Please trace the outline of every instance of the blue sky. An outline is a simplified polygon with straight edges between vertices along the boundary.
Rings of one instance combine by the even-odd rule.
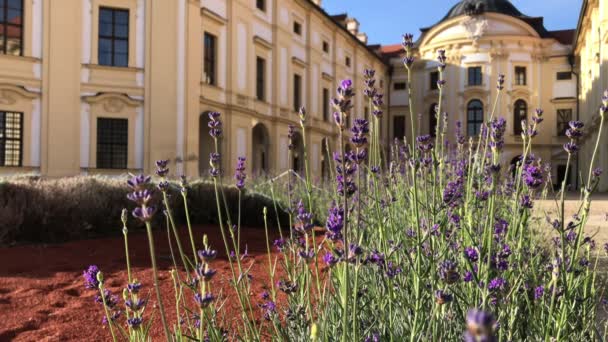
[[[368,34],[370,44],[380,43],[384,45],[398,43],[402,33],[410,32],[418,36],[419,28],[430,26],[440,20],[458,0],[322,0],[322,6],[329,14],[337,14],[346,12],[357,19],[361,23],[360,30]],[[546,28],[550,30],[571,29],[575,28],[577,23],[582,0],[510,0],[522,13],[531,16],[543,16]]]

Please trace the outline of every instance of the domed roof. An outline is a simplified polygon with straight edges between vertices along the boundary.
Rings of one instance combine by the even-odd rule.
[[[447,15],[434,25],[432,26],[421,29],[422,35],[417,42],[419,43],[426,32],[441,23],[460,16],[474,16],[489,12],[497,13],[517,18],[527,23],[538,33],[541,38],[552,37],[551,35],[544,26],[542,17],[531,17],[526,15],[521,12],[508,0],[461,0],[451,8]]]
[[[519,17],[524,15],[508,0],[463,0],[453,6],[453,7],[443,19],[442,21],[463,15],[471,15],[480,14],[484,12],[493,12],[511,16]]]

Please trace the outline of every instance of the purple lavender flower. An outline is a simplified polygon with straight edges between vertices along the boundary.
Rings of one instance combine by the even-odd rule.
[[[142,284],[137,281],[134,282],[127,285],[127,290],[132,294],[138,294],[142,287]]]
[[[241,156],[237,158],[237,165],[235,169],[235,174],[236,186],[240,191],[244,188],[246,177],[245,166],[245,162],[246,158]]]
[[[374,97],[376,93],[375,82],[375,70],[371,69],[365,69],[364,72],[364,85],[365,83],[364,95],[368,98],[372,98]]]
[[[427,134],[427,135],[418,136],[416,139],[417,146],[419,150],[420,150],[424,153],[430,151],[434,146],[432,142],[432,138],[431,136]]]
[[[477,342],[481,341],[488,342],[495,342],[494,332],[495,320],[491,313],[476,309],[470,309],[467,314],[467,330],[465,333],[465,342]]]
[[[543,174],[541,168],[532,164],[528,164],[523,167],[522,177],[527,186],[531,189],[537,189],[542,185],[543,181]]]
[[[364,147],[368,144],[367,136],[369,132],[368,121],[364,119],[356,119],[352,128],[351,129],[352,136],[351,137],[351,141],[354,146],[359,149]]]
[[[127,324],[133,329],[139,329],[141,326],[143,322],[143,319],[140,317],[132,317],[127,319]]]
[[[137,207],[133,210],[132,215],[143,222],[150,222],[153,218],[156,208],[153,206],[147,206],[145,207]]]
[[[499,74],[498,77],[497,84],[497,88],[498,90],[502,90],[504,89],[505,75],[503,74]]]
[[[563,145],[565,151],[569,154],[573,154],[577,152],[579,149],[578,145],[574,142],[571,141]]]
[[[167,173],[168,175],[169,170],[167,167],[169,161],[167,160],[157,160],[156,163],[156,168],[157,166],[156,173],[159,177],[166,177]]]
[[[490,146],[493,150],[502,150],[504,143],[504,135],[506,128],[506,121],[503,117],[492,120],[490,128],[491,128],[490,133],[490,139],[491,137]]]
[[[221,173],[220,169],[220,165],[221,157],[219,153],[212,152],[211,154],[210,152],[209,163],[211,167],[211,168],[209,172],[212,177],[218,177]]]
[[[151,190],[146,189],[144,190],[133,191],[133,192],[127,194],[127,198],[131,201],[141,206],[146,205],[151,201],[153,193]]]
[[[259,304],[259,306],[262,310],[263,312],[263,316],[265,320],[270,321],[275,314],[276,316],[276,302],[272,301],[269,300],[262,304]]]
[[[579,138],[583,136],[583,134],[582,130],[585,124],[580,121],[570,121],[569,123],[569,127],[566,132],[566,136],[571,139]]]
[[[215,298],[211,293],[207,293],[204,295],[199,294],[201,293],[196,293],[194,296],[194,300],[198,306],[202,309],[206,308],[212,303]]]
[[[331,268],[332,267],[340,261],[339,257],[336,257],[333,253],[329,252],[328,252],[323,256],[323,260],[327,266]]]
[[[144,308],[146,304],[146,300],[141,298],[139,298],[134,300],[128,299],[125,302],[125,306],[134,312],[138,312]]]
[[[441,49],[437,51],[438,57],[437,55],[437,60],[439,63],[438,70],[441,71],[445,70],[446,66],[446,60],[447,62],[446,53],[445,55],[446,51],[443,49]]]
[[[409,49],[413,48],[414,44],[413,39],[413,35],[408,33],[402,35],[402,45],[406,50]]]
[[[205,249],[204,250],[200,250],[198,251],[198,255],[201,260],[206,263],[208,263],[213,260],[217,257],[217,250]]]
[[[283,251],[283,250],[287,244],[287,240],[283,238],[280,238],[273,241],[273,246],[277,248],[279,251]]]
[[[83,273],[85,288],[90,289],[97,289],[99,286],[99,282],[97,278],[97,276],[100,270],[99,269],[96,265],[90,265]]]
[[[394,263],[389,261],[386,266],[386,274],[389,279],[392,279],[398,275],[402,273],[402,268],[399,267],[393,264]]]
[[[216,270],[209,268],[202,264],[197,267],[196,267],[195,271],[198,278],[201,279],[205,282],[210,282],[213,277],[216,273]]]
[[[297,283],[289,280],[279,280],[277,283],[277,287],[286,294],[289,295],[296,292],[297,291],[299,287]]]
[[[473,263],[478,261],[479,255],[477,251],[474,247],[466,247],[464,251],[466,258]]]
[[[113,295],[109,290],[105,289],[103,292],[104,296],[98,295],[95,296],[95,302],[106,306],[107,308],[112,309],[117,306],[119,300],[117,296]]]
[[[530,196],[528,195],[523,195],[520,200],[520,206],[523,208],[533,209],[533,202]]]
[[[215,139],[221,137],[222,133],[222,122],[219,118],[221,113],[217,112],[209,112],[208,116],[210,120],[208,124],[209,129],[209,134]]]
[[[150,184],[151,178],[150,176],[146,176],[142,174],[136,176],[134,176],[130,178],[127,182],[128,186],[134,191],[138,191],[145,190],[148,186]]]
[[[337,89],[337,97],[332,100],[332,104],[337,112],[347,116],[350,110],[353,106],[351,99],[355,95],[352,86],[352,81],[349,79],[345,79],[340,82],[340,85]],[[343,125],[342,119],[340,122],[335,122],[340,125]]]
[[[457,265],[454,261],[450,260],[446,260],[439,264],[439,276],[441,280],[448,284],[452,284],[458,281],[460,277],[457,270]]]
[[[443,305],[449,303],[453,301],[453,295],[445,291],[441,290],[436,290],[434,293],[435,298],[435,302],[440,305]]]
[[[342,239],[342,231],[343,227],[344,211],[342,207],[336,206],[335,201],[328,211],[328,215],[326,223],[327,235],[328,238],[333,241],[337,241]]]
[[[536,287],[534,291],[534,299],[537,300],[542,298],[544,294],[545,290],[544,291],[544,286],[540,285],[541,286]]]
[[[296,217],[298,222],[297,227],[296,225],[295,230],[303,234],[308,232],[314,227],[313,220],[313,214],[308,212],[304,206],[303,202],[300,200],[297,205],[297,213]]]
[[[491,291],[495,292],[499,292],[504,291],[507,285],[507,281],[503,278],[498,277],[491,280],[488,285],[488,289]]]
[[[599,177],[600,177],[603,172],[602,168],[599,167],[595,168],[592,172],[594,177],[598,178]]]

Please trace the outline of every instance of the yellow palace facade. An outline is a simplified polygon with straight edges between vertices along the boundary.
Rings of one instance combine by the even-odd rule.
[[[288,161],[287,125],[298,124],[297,108],[307,108],[306,139],[312,174],[320,178],[328,171],[327,149],[336,146],[338,134],[328,105],[339,81],[348,77],[361,89],[363,69],[376,69],[377,85],[387,101],[380,132],[385,144],[407,133],[409,106],[399,46],[370,45],[355,18],[325,13],[319,0],[0,0],[0,174],[33,173],[51,177],[84,174],[119,174],[127,172],[152,172],[156,159],[170,159],[175,174],[206,175],[212,144],[207,128],[207,112],[221,111],[225,133],[220,145],[225,170],[233,169],[237,156],[246,156],[249,173],[280,172],[290,167],[302,169],[304,136],[296,135],[296,151]],[[563,160],[561,132],[566,119],[582,119],[592,133],[598,119],[591,114],[608,82],[606,77],[608,0],[584,0],[577,30],[547,31],[539,18],[527,17],[506,0],[465,0],[457,2],[442,21],[425,29],[417,43],[413,101],[421,132],[430,132],[433,118],[430,112],[436,98],[433,60],[438,49],[446,49],[449,58],[446,108],[450,109],[450,136],[454,135],[455,122],[460,120],[470,136],[476,136],[479,123],[487,116],[497,74],[507,74],[507,96],[501,100],[499,114],[508,117],[507,159],[516,158],[517,123],[538,107],[543,107],[550,130],[539,137],[539,155],[552,163],[554,181],[567,176],[574,185],[577,177],[559,173]],[[359,92],[353,112],[355,117],[368,117],[370,111]],[[589,148],[586,140],[580,157],[582,171]],[[604,153],[599,162],[608,170],[608,154]]]

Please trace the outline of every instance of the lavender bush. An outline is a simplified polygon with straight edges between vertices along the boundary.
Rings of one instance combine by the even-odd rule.
[[[340,132],[339,145],[333,155],[334,181],[325,189],[314,188],[306,159],[302,179],[289,172],[288,187],[280,202],[274,181],[265,186],[275,201],[261,213],[265,222],[285,205],[289,214],[288,220],[277,218],[275,227],[265,224],[268,253],[268,290],[259,299],[249,296],[253,278],[241,260],[241,214],[231,215],[224,190],[218,142],[223,134],[220,113],[210,113],[209,129],[217,147],[210,160],[219,228],[229,260],[232,293],[226,295],[240,307],[237,323],[220,320],[218,294],[213,288],[215,249],[206,240],[198,246],[188,220],[189,241],[180,241],[167,195],[167,163],[159,160],[156,183],[161,200],[154,204],[151,177],[137,176],[130,180],[130,198],[138,206],[131,212],[151,230],[151,217],[164,213],[177,246],[172,277],[175,289],[177,317],[165,317],[157,280],[152,235],[148,234],[160,317],[167,340],[340,341],[483,341],[556,340],[585,341],[602,339],[605,322],[598,317],[602,287],[597,271],[598,251],[592,238],[585,234],[592,194],[596,189],[602,170],[591,168],[581,188],[581,206],[576,214],[567,218],[564,211],[565,180],[556,196],[558,215],[544,222],[535,219],[534,203],[549,196],[550,182],[545,163],[533,154],[534,140],[542,126],[543,112],[537,109],[530,122],[522,122],[522,153],[519,162],[510,170],[501,163],[506,122],[493,111],[477,137],[464,138],[458,123],[456,141],[447,140],[447,115],[441,106],[445,86],[446,51],[438,51],[439,91],[436,136],[418,135],[413,105],[410,101],[411,136],[392,145],[390,155],[384,155],[378,132],[384,99],[375,87],[374,70],[365,70],[362,94],[373,109],[372,121],[357,119],[347,128],[357,90],[350,80],[342,81],[332,102],[335,122]],[[96,290],[113,340],[149,340],[143,309],[147,303],[136,296],[140,284],[132,280],[128,263],[128,245],[125,225],[125,250],[130,278],[121,303],[104,288],[102,274],[93,265],[83,274],[88,287]],[[583,123],[573,120],[567,133],[570,141],[563,146],[568,156],[568,169],[578,149],[577,141],[584,133]],[[409,76],[408,89],[412,100],[413,36],[405,35],[402,43],[406,54],[403,62]],[[245,158],[239,158],[234,178],[239,197],[246,185]],[[289,126],[290,140],[298,128],[306,138],[306,111],[300,110],[300,127]],[[183,206],[188,218],[188,184],[183,180],[181,187]],[[600,109],[600,135],[608,108],[608,91]],[[323,237],[314,228],[316,219],[325,219]],[[504,76],[498,77],[496,104],[503,92]],[[281,238],[271,242],[267,230],[277,228]],[[552,238],[547,242],[540,233],[548,226]],[[593,167],[598,146],[590,162]]]

